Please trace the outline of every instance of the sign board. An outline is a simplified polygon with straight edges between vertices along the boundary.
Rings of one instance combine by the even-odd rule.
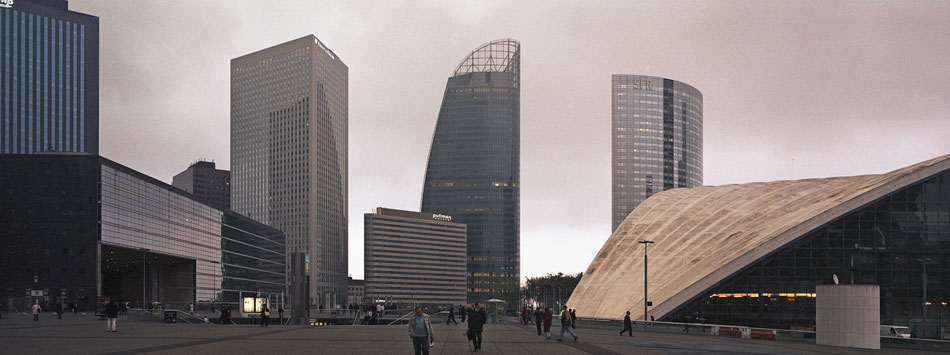
[[[254,311],[254,297],[244,297],[243,300],[243,313],[253,313]]]

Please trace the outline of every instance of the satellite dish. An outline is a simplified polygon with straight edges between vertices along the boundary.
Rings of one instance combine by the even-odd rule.
[[[833,281],[835,285],[838,285],[839,284],[839,280],[837,274],[833,274]]]

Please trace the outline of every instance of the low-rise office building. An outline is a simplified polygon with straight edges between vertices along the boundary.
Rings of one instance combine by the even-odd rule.
[[[216,168],[215,162],[203,161],[197,161],[191,165],[185,170],[173,177],[172,185],[194,195],[201,201],[213,207],[221,209],[230,209],[230,171]]]
[[[285,238],[282,232],[230,211],[211,207],[185,192],[100,156],[81,153],[39,153],[30,155],[0,155],[0,239],[4,246],[0,251],[0,286],[5,310],[22,310],[37,301],[47,310],[59,303],[66,305],[75,303],[80,310],[92,310],[98,300],[106,297],[129,303],[134,307],[160,302],[168,307],[186,307],[190,303],[213,302],[230,305],[233,314],[238,317],[242,311],[256,311],[260,304],[282,305],[287,285],[285,266]]]
[[[364,280],[358,279],[353,279],[351,276],[348,281],[347,305],[358,305],[363,304],[364,292],[364,287],[365,283]]]
[[[364,297],[376,303],[382,302],[399,306],[464,304],[466,299],[466,224],[451,222],[451,216],[381,208],[377,208],[375,213],[364,214],[365,255],[365,284]]]

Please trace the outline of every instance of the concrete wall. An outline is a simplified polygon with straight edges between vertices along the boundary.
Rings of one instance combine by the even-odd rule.
[[[816,306],[816,344],[871,349],[880,349],[880,288],[876,285],[818,285],[816,291],[817,295]]]

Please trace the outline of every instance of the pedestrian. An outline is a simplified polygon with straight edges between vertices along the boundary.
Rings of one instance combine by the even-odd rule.
[[[195,307],[194,303],[190,303],[189,306],[189,313],[192,315],[194,315],[194,311]]]
[[[408,323],[408,330],[413,346],[415,355],[429,355],[429,348],[434,342],[434,333],[433,333],[429,315],[423,313],[422,307],[415,307],[415,316],[411,317]]]
[[[63,306],[61,302],[57,302],[55,310],[55,314],[56,313],[58,317],[57,319],[61,319],[63,312],[64,311]]]
[[[626,331],[632,338],[632,323],[629,310],[628,312],[627,310],[625,317],[624,318],[624,327],[622,331],[620,333],[621,337]]]
[[[468,317],[469,337],[472,341],[475,352],[481,350],[482,337],[483,327],[487,320],[487,314],[479,302],[476,302]]]
[[[455,308],[452,306],[450,306],[448,312],[448,317],[446,322],[447,326],[451,320],[456,326],[458,323],[455,319]]]
[[[653,322],[655,321],[654,317],[652,314],[650,317],[650,321]]]
[[[569,313],[571,317],[571,327],[574,329],[576,329],[576,309],[569,309]]]
[[[267,307],[263,307],[260,314],[261,322],[261,327],[268,327],[269,314],[269,310]]]
[[[569,311],[567,306],[562,306],[562,310],[559,316],[561,324],[561,328],[560,335],[557,341],[563,341],[563,336],[566,331],[574,337],[574,341],[577,341],[578,337],[571,328],[572,323],[572,319]]]
[[[211,306],[211,311],[213,315],[216,311],[215,305],[212,301]]]
[[[108,303],[105,308],[105,312],[107,317],[107,332],[116,332],[117,319],[119,311],[118,305],[115,301],[110,299]]]
[[[38,322],[39,315],[42,310],[40,306],[37,301],[35,301],[33,306],[32,307],[33,320]]]
[[[547,306],[543,315],[543,326],[544,332],[546,336],[546,340],[551,338],[551,329],[553,321],[553,311]]]
[[[465,323],[466,322],[466,318],[469,311],[469,309],[467,305],[465,306],[460,305],[459,310],[460,308],[459,312],[461,315],[461,322]]]
[[[528,310],[527,306],[524,306],[522,311],[521,314],[521,318],[523,325],[527,325],[528,323]]]
[[[541,309],[540,307],[536,307],[534,313],[534,321],[536,325],[538,335],[542,335],[543,319],[544,313]]]
[[[225,309],[221,309],[219,320],[219,323],[223,325],[224,323],[225,325],[227,310]]]
[[[279,305],[278,311],[279,315],[280,325],[283,325],[284,323],[284,310],[281,305],[280,307]]]
[[[70,304],[70,308],[74,314],[74,315],[77,314],[77,307],[75,302],[71,302]]]

